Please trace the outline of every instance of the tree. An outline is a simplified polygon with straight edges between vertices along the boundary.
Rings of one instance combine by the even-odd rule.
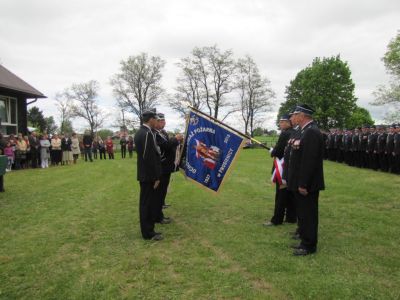
[[[114,75],[110,82],[113,87],[113,91],[117,99],[119,107],[124,110],[133,114],[140,122],[142,125],[142,113],[148,109],[154,108],[164,93],[161,83],[162,75],[162,71],[166,62],[157,56],[148,57],[147,53],[142,53],[136,56],[131,56],[125,61],[123,60],[120,62],[121,66],[120,73]]]
[[[239,59],[237,65],[236,86],[240,99],[240,108],[241,114],[245,127],[245,132],[250,134],[253,138],[254,134],[255,126],[263,121],[263,114],[270,109],[271,103],[271,99],[275,96],[270,86],[270,81],[260,75],[257,65],[250,56],[246,56],[245,58]]]
[[[27,115],[28,124],[35,128],[39,129],[40,132],[45,132],[47,124],[42,111],[37,107],[35,105],[28,110]]]
[[[334,127],[343,127],[351,116],[356,107],[356,99],[354,95],[354,84],[351,78],[351,72],[347,63],[342,61],[339,55],[334,57],[319,59],[321,58],[315,58],[312,64],[299,72],[286,88],[286,101],[281,104],[278,115],[278,121],[282,114],[287,113],[291,110],[298,104],[308,104],[316,110],[314,117],[322,128],[326,129]]]
[[[188,111],[188,107],[190,106],[195,108],[201,110],[204,104],[203,101],[205,97],[205,94],[200,77],[201,75],[200,70],[196,66],[193,58],[187,57],[182,59],[177,65],[181,70],[181,74],[177,79],[177,87],[175,88],[176,92],[173,98],[169,99],[170,106],[182,116],[186,115]]]
[[[96,130],[101,127],[106,117],[99,107],[97,101],[99,87],[96,81],[93,80],[86,83],[77,84],[73,84],[70,88],[65,90],[64,95],[72,104],[71,107],[71,116],[81,118],[87,121],[90,129],[92,136]]]
[[[58,130],[58,128],[53,117],[54,116],[50,116],[45,118],[46,124],[46,128],[44,132],[48,133],[46,134],[50,134],[54,135]]]
[[[72,125],[71,118],[73,114],[72,109],[73,107],[71,101],[66,95],[65,93],[57,93],[55,98],[56,100],[56,106],[59,113],[60,119],[60,131],[63,133],[72,133],[73,129]]]
[[[216,46],[197,48],[192,49],[191,57],[182,59],[178,65],[181,69],[181,74],[177,81],[178,85],[176,89],[175,99],[169,101],[174,109],[181,113],[186,111],[187,104],[200,109],[205,109],[208,114],[217,119],[220,114],[221,110],[224,110],[224,116],[220,119],[224,120],[232,113],[238,111],[238,109],[233,102],[226,99],[226,95],[232,92],[234,88],[234,83],[233,79],[235,70],[235,61],[231,50],[222,51]]]
[[[350,117],[350,118],[347,119],[346,123],[346,127],[351,129],[355,128],[360,127],[365,124],[368,125],[373,125],[374,123],[368,110],[364,108],[360,107],[357,106]]]
[[[113,131],[112,131],[108,129],[102,129],[98,131],[97,130],[97,135],[101,137],[105,141],[108,136],[112,136],[114,135]]]
[[[382,59],[384,63],[387,70],[391,77],[390,81],[389,86],[380,85],[374,93],[375,99],[371,104],[381,106],[385,106],[389,109],[385,117],[388,122],[400,120],[400,31],[398,31],[397,36],[390,41],[388,45],[386,53]]]

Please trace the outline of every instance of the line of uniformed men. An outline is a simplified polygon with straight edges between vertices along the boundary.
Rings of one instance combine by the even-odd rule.
[[[362,168],[367,168],[400,174],[400,124],[393,124],[387,127],[383,125],[373,126],[364,125],[360,128],[352,129],[331,129],[329,133],[324,134],[325,142],[325,154],[324,158],[341,163],[344,162],[350,166]]]
[[[276,146],[270,155],[280,159],[284,158],[283,166],[282,179],[277,181],[274,215],[270,222],[263,224],[269,226],[282,224],[286,210],[286,221],[290,223],[297,221],[298,227],[292,238],[300,240],[299,244],[291,245],[294,250],[293,255],[298,256],[302,256],[311,254],[317,252],[318,232],[318,206],[319,192],[325,188],[324,181],[323,166],[324,141],[321,133],[312,117],[314,110],[306,104],[297,106],[291,115],[281,119],[280,124],[285,122],[288,126],[281,126],[282,132]],[[292,125],[297,129],[291,129]]]
[[[143,124],[135,135],[134,139],[137,152],[137,179],[140,183],[140,197],[139,212],[141,233],[143,238],[158,241],[163,239],[162,233],[155,231],[155,223],[166,224],[170,223],[171,219],[164,216],[163,209],[167,207],[165,201],[171,174],[177,170],[177,163],[176,156],[177,148],[183,139],[182,135],[178,134],[174,137],[169,137],[167,133],[164,129],[165,125],[165,116],[161,113],[157,114],[155,110],[147,110],[142,115]]]

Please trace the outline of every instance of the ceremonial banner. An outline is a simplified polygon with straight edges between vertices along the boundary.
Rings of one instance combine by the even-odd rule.
[[[186,177],[214,192],[218,192],[221,186],[226,178],[230,168],[237,157],[244,144],[244,137],[239,135],[226,127],[221,123],[206,117],[199,113],[192,110],[189,116],[185,140],[183,153],[181,161],[181,166],[184,170]]]

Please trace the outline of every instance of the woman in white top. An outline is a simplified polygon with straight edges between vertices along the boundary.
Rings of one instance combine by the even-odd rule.
[[[73,161],[75,165],[77,160],[78,159],[80,152],[80,143],[78,138],[76,134],[77,133],[73,133],[71,139],[71,148],[73,157]]]
[[[47,135],[46,134],[40,137],[40,149],[41,167],[44,168],[49,168],[48,161],[50,157],[50,151],[49,149],[51,145]]]

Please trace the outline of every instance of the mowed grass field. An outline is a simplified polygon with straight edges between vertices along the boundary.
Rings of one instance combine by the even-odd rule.
[[[140,234],[138,215],[138,201],[139,187],[136,181],[136,159],[125,159],[107,160],[60,167],[12,172],[5,176],[6,193],[0,193],[0,299],[306,299],[400,299],[400,176],[353,168],[330,162],[325,163],[326,190],[320,196],[319,248],[316,256],[292,257],[290,233],[295,229],[294,224],[265,229],[262,224],[266,218],[270,218],[273,210],[274,189],[270,183],[271,160],[266,150],[243,150],[230,177],[220,194],[216,197],[185,180],[180,173],[174,174],[167,200],[172,206],[164,212],[175,220],[169,225],[157,225],[157,230],[164,234],[165,240],[159,242],[143,241]]]

